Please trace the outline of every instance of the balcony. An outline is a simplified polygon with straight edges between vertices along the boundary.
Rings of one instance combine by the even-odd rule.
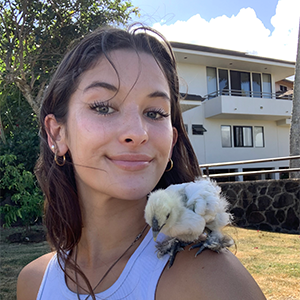
[[[277,126],[288,126],[288,122],[286,120],[291,118],[292,106],[291,96],[282,98],[278,94],[258,92],[235,90],[223,90],[221,91],[217,91],[206,96],[206,100],[203,102],[205,118],[232,119],[251,119],[262,120],[277,121]],[[279,125],[284,124],[286,125]]]

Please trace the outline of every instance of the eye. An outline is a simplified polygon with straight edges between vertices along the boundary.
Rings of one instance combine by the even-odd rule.
[[[166,217],[167,221],[170,216],[170,212]]]
[[[166,113],[163,109],[158,109],[156,110],[152,110],[145,113],[145,115],[149,118],[153,120],[158,120],[163,118],[167,118],[170,114]]]
[[[110,106],[109,102],[94,102],[94,103],[90,105],[90,108],[98,113],[98,114],[103,115],[108,115],[113,113],[114,111],[115,113],[115,109],[114,109]]]

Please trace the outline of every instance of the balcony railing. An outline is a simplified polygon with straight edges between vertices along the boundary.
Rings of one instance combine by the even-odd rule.
[[[250,160],[238,161],[230,162],[216,163],[206,164],[200,165],[200,168],[206,170],[206,175],[203,175],[203,177],[211,177],[216,178],[225,177],[229,177],[245,175],[249,175],[266,174],[272,173],[293,172],[299,172],[300,168],[293,168],[281,169],[267,170],[255,171],[241,172],[225,173],[213,174],[209,174],[209,168],[224,166],[228,166],[245,164],[249,164],[266,162],[270,162],[295,159],[300,159],[300,155],[295,155],[297,156],[280,157],[263,159]]]
[[[292,100],[293,96],[292,94],[286,95],[287,94],[277,92],[275,93],[264,92],[254,91],[237,90],[231,89],[221,89],[223,90],[218,90],[204,96],[204,99],[209,99],[214,98],[220,96],[228,96],[249,97],[258,98],[277,99],[288,100]]]

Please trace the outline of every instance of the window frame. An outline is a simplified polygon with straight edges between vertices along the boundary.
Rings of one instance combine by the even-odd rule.
[[[208,99],[214,98],[220,95],[227,95],[256,98],[272,98],[272,74],[260,72],[251,71],[247,70],[240,70],[230,69],[215,67],[206,66],[206,71],[207,91]],[[227,71],[227,81],[226,88],[224,87],[221,91],[222,84],[220,84],[220,80],[222,76],[220,76],[220,72],[226,73],[224,72]],[[246,89],[242,88],[244,82],[244,88],[246,85],[246,81],[242,81],[242,77],[248,75],[249,85]],[[231,86],[239,84],[241,90],[236,90]],[[238,82],[234,82],[233,77],[238,79]],[[259,76],[259,80],[258,81],[253,78]],[[214,75],[210,74],[213,70]],[[216,91],[212,91],[213,88]],[[255,86],[254,81],[256,84]]]
[[[233,128],[233,137],[234,147],[237,148],[253,148],[253,126],[246,126],[238,125],[234,125]],[[245,129],[248,128],[251,130],[251,145],[245,145],[245,136],[244,129]],[[239,132],[240,138],[238,139],[237,140],[236,129],[238,129],[238,128],[243,130],[239,130]]]
[[[221,141],[222,148],[232,148],[232,132],[231,125],[221,125]],[[223,128],[225,127],[229,127],[229,136],[230,146],[223,145],[226,144],[222,142],[226,140],[224,139],[223,138],[223,132],[225,133],[222,129]]]
[[[265,146],[265,140],[264,127],[262,126],[252,126],[254,127],[253,129],[253,133],[254,147],[257,148],[264,148]],[[262,138],[262,146],[257,146],[256,142],[256,138],[255,134],[256,128],[261,128]]]

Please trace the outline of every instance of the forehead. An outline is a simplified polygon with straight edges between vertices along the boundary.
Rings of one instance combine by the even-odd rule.
[[[82,74],[78,89],[82,90],[86,85],[95,80],[104,80],[117,86],[126,84],[134,85],[138,82],[149,86],[154,85],[163,88],[169,88],[169,84],[161,67],[152,55],[142,52],[136,52],[132,50],[123,49],[121,50],[115,50],[108,53],[106,58],[103,54],[93,66],[93,67]]]

